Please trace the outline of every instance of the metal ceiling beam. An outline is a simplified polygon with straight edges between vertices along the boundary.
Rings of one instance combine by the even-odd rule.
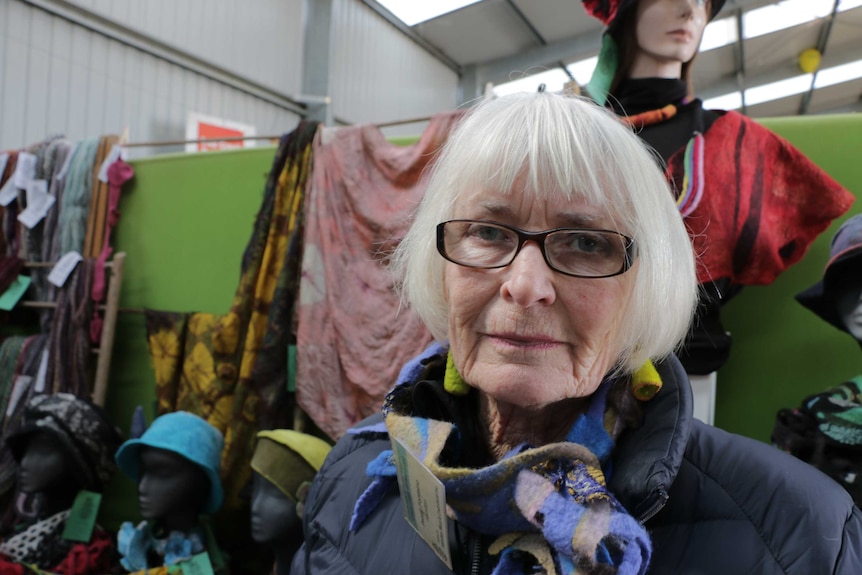
[[[454,60],[441,49],[419,34],[377,1],[373,0],[362,0],[362,2],[373,10],[393,26],[449,68],[460,75],[461,73],[461,65]]]
[[[821,56],[825,53],[839,5],[840,0],[834,0],[832,11],[825,19],[821,27],[816,48],[820,52]],[[819,68],[812,74],[811,84],[809,90],[804,94],[800,105],[799,114],[803,115],[807,114],[815,89],[815,85]]]
[[[540,46],[546,46],[548,43],[541,33],[537,30],[533,24],[514,2],[514,0],[506,0],[506,3],[515,14],[518,19],[522,22],[529,31]],[[575,81],[574,77],[565,65],[563,61],[558,61],[557,64],[560,69],[568,76],[570,80]]]
[[[748,79],[757,78],[757,84],[749,83],[748,89],[796,76],[800,74],[797,62],[791,62],[775,67],[771,67],[767,70],[748,70]],[[857,45],[839,52],[833,52],[824,56],[821,62],[821,68],[828,68],[856,61],[862,59],[862,45]],[[698,94],[700,98],[706,99],[734,92],[737,88],[736,78],[725,78],[725,79],[699,90]]]
[[[737,86],[741,95],[741,110],[742,114],[747,114],[746,93],[746,76],[745,56],[744,47],[744,22],[742,9],[737,9],[735,16],[737,35],[737,40],[734,48],[736,59],[736,75]]]

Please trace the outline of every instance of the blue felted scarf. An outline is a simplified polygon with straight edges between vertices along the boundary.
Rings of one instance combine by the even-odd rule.
[[[477,532],[498,537],[488,552],[501,556],[493,575],[511,575],[528,572],[537,563],[550,575],[599,572],[626,575],[644,575],[649,563],[651,544],[646,530],[630,515],[607,489],[605,476],[614,442],[603,426],[610,381],[604,382],[594,396],[587,411],[578,418],[563,442],[535,447],[525,444],[518,446],[496,463],[479,469],[446,466],[440,459],[445,446],[459,445],[459,431],[453,423],[408,415],[401,409],[411,384],[415,382],[428,359],[448,353],[444,347],[434,344],[402,369],[397,387],[386,397],[383,424],[349,431],[352,435],[369,436],[385,435],[400,439],[445,486],[448,512],[453,519]],[[349,529],[356,531],[378,506],[396,480],[396,472],[392,450],[386,450],[367,465],[367,474],[375,479],[356,502]]]

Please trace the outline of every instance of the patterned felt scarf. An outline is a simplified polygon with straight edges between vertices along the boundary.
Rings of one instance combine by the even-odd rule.
[[[493,575],[511,575],[530,572],[537,563],[550,575],[584,573],[644,574],[649,563],[651,545],[647,532],[622,506],[606,488],[605,473],[614,442],[603,426],[606,412],[606,397],[612,382],[605,381],[594,396],[588,411],[579,417],[563,442],[536,447],[526,444],[517,447],[493,465],[478,469],[447,466],[440,461],[444,446],[460,436],[452,423],[405,415],[401,407],[410,394],[406,384],[414,381],[423,360],[446,350],[429,348],[424,354],[406,366],[396,388],[386,397],[384,424],[350,431],[355,435],[387,434],[402,441],[445,486],[448,512],[455,520],[477,532],[498,537],[488,551],[501,557]],[[392,451],[386,450],[367,466],[367,474],[375,479],[356,503],[350,529],[354,532],[377,507],[397,478]]]

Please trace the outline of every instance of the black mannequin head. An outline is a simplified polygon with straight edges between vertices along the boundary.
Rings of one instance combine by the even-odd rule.
[[[286,496],[279,488],[256,472],[253,472],[253,489],[251,509],[251,520],[252,536],[255,541],[262,543],[281,543],[294,538],[302,539],[302,523],[296,511],[296,503]]]
[[[64,453],[63,446],[57,438],[48,432],[38,431],[30,435],[27,439],[23,454],[19,464],[18,486],[19,492],[39,496],[37,512],[41,515],[49,515],[70,508],[78,491],[83,487],[73,471],[73,464],[68,455]]]
[[[190,531],[197,523],[198,517],[202,512],[209,497],[210,481],[201,467],[175,452],[151,446],[141,446],[139,453],[138,495],[140,512],[144,519],[156,521],[168,530]]]

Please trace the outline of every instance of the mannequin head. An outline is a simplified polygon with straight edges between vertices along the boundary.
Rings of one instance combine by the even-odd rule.
[[[251,514],[251,529],[252,537],[256,542],[263,543],[283,544],[285,542],[302,540],[302,523],[296,509],[296,502],[283,493],[277,486],[256,472],[253,472],[253,480]]]
[[[689,92],[694,93],[690,83],[689,69],[698,51],[704,28],[722,9],[725,0],[583,0],[586,11],[603,22],[607,27],[605,33],[613,39],[617,54],[600,54],[600,67],[611,66],[615,70],[608,89],[612,95],[624,79],[653,77],[678,78],[689,83]],[[613,58],[616,62],[607,62]]]
[[[219,475],[223,442],[222,434],[205,420],[191,413],[180,411],[157,417],[140,438],[127,440],[117,452],[116,459],[120,469],[138,485],[140,512],[145,519],[158,521],[165,529],[187,531],[196,525],[199,515],[212,513],[219,509],[223,500],[223,491]]]
[[[796,295],[796,299],[804,306],[835,327],[850,334],[862,345],[862,213],[850,218],[843,223],[833,238],[830,250],[830,258],[825,268],[822,280]]]
[[[24,410],[20,426],[7,435],[5,440],[19,465],[19,492],[40,496],[38,513],[64,510],[70,507],[79,489],[101,492],[115,470],[113,457],[120,440],[119,432],[109,421],[102,410],[87,400],[65,393],[37,395],[29,400]]]
[[[278,574],[287,573],[292,557],[303,541],[302,516],[305,496],[315,475],[323,463],[331,447],[328,443],[316,437],[290,430],[281,429],[258,432],[258,441],[251,462],[253,472],[253,493],[251,513],[252,536],[256,542],[270,542],[276,554],[276,566]]]
[[[208,477],[201,467],[175,452],[159,448],[144,446],[139,451],[138,499],[141,516],[147,520],[157,521],[168,530],[190,531],[195,525],[209,498],[210,484]]]

